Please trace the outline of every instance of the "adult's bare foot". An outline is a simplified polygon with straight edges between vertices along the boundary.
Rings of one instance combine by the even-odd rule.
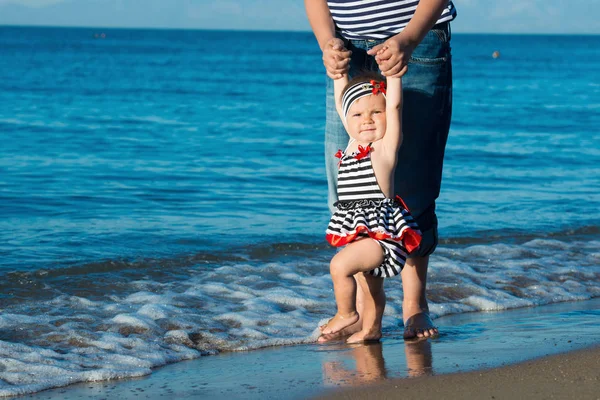
[[[355,323],[359,320],[359,314],[355,311],[344,315],[338,313],[328,322],[326,327],[322,331],[323,335],[332,334],[336,333],[349,326]]]
[[[381,330],[362,330],[355,333],[349,337],[345,342],[349,344],[357,343],[376,342],[380,340],[382,336]]]
[[[419,312],[406,319],[404,326],[404,331],[403,336],[405,340],[411,339],[422,338],[435,337],[440,333],[433,323],[427,311],[422,311],[424,312]]]

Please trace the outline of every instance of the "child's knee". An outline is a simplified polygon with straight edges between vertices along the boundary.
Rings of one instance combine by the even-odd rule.
[[[332,258],[332,259],[330,263],[330,273],[333,277],[334,276],[346,275],[345,267],[343,259],[337,255]]]

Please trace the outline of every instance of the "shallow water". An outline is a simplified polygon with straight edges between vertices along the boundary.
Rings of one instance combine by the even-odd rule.
[[[333,299],[327,264],[333,252],[323,241],[328,216],[323,151],[324,107],[324,76],[317,47],[310,33],[107,30],[106,40],[94,39],[95,29],[0,28],[0,256],[0,394],[16,394],[75,382],[150,374],[153,367],[217,352],[314,341],[314,326],[332,313]],[[453,121],[446,156],[443,187],[438,206],[442,242],[431,261],[429,288],[432,312],[438,316],[482,310],[496,310],[600,297],[600,162],[600,84],[595,77],[600,67],[599,36],[551,36],[454,35],[453,42],[455,87]],[[389,303],[384,321],[385,329],[392,330],[400,324],[401,288],[399,279],[386,282]],[[493,50],[501,50],[501,59],[491,59]]]
[[[597,345],[597,338],[600,331],[600,300],[596,299],[591,301],[562,303],[548,306],[498,312],[483,312],[451,315],[436,320],[442,332],[439,339],[404,343],[400,329],[387,330],[381,343],[365,345],[346,345],[339,343],[320,345],[314,344],[264,349],[246,353],[226,353],[165,367],[146,379],[76,385],[70,388],[42,392],[30,399],[68,399],[118,397],[123,399],[148,398],[207,398],[258,399],[271,398],[304,399],[335,389],[371,385],[393,378],[406,378],[462,372],[492,368]],[[578,368],[566,364],[565,368]]]

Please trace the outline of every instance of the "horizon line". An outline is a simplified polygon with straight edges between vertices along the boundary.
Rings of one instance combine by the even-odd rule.
[[[0,28],[8,27],[9,28],[43,28],[66,29],[94,29],[117,30],[167,30],[190,31],[213,31],[218,32],[223,31],[232,32],[282,32],[305,33],[313,33],[308,29],[259,29],[213,28],[191,27],[141,27],[127,26],[75,25],[55,25],[33,24],[6,24],[0,23]],[[547,32],[479,32],[471,31],[459,32],[453,31],[453,34],[464,35],[476,34],[495,35],[544,35],[567,36],[598,36],[600,33],[583,33],[575,32],[571,33]]]

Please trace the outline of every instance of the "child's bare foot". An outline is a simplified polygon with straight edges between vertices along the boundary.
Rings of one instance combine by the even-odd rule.
[[[327,323],[324,324],[319,326],[319,329],[322,333],[323,331],[332,320],[334,318],[332,318],[328,320]]]
[[[360,318],[357,322],[335,333],[331,334],[321,334],[318,339],[317,342],[322,344],[325,343],[342,340],[351,335],[358,332],[362,329],[362,321]],[[326,328],[326,324],[322,326]]]
[[[355,311],[346,315],[342,315],[338,313],[330,320],[322,330],[322,332],[324,335],[336,333],[349,326],[355,323],[359,320],[359,314]]]
[[[319,330],[320,330],[322,334],[325,329],[332,321],[335,317],[335,316],[331,318],[324,324],[319,326]],[[357,332],[357,330],[354,330],[354,331],[346,333],[346,335],[351,334]],[[358,330],[362,329],[359,326]],[[336,332],[333,333],[339,333],[340,331]],[[346,330],[345,328],[344,330]]]
[[[352,343],[356,343],[375,342],[381,340],[382,335],[380,330],[362,330],[351,335],[347,340],[346,343],[350,344]]]

